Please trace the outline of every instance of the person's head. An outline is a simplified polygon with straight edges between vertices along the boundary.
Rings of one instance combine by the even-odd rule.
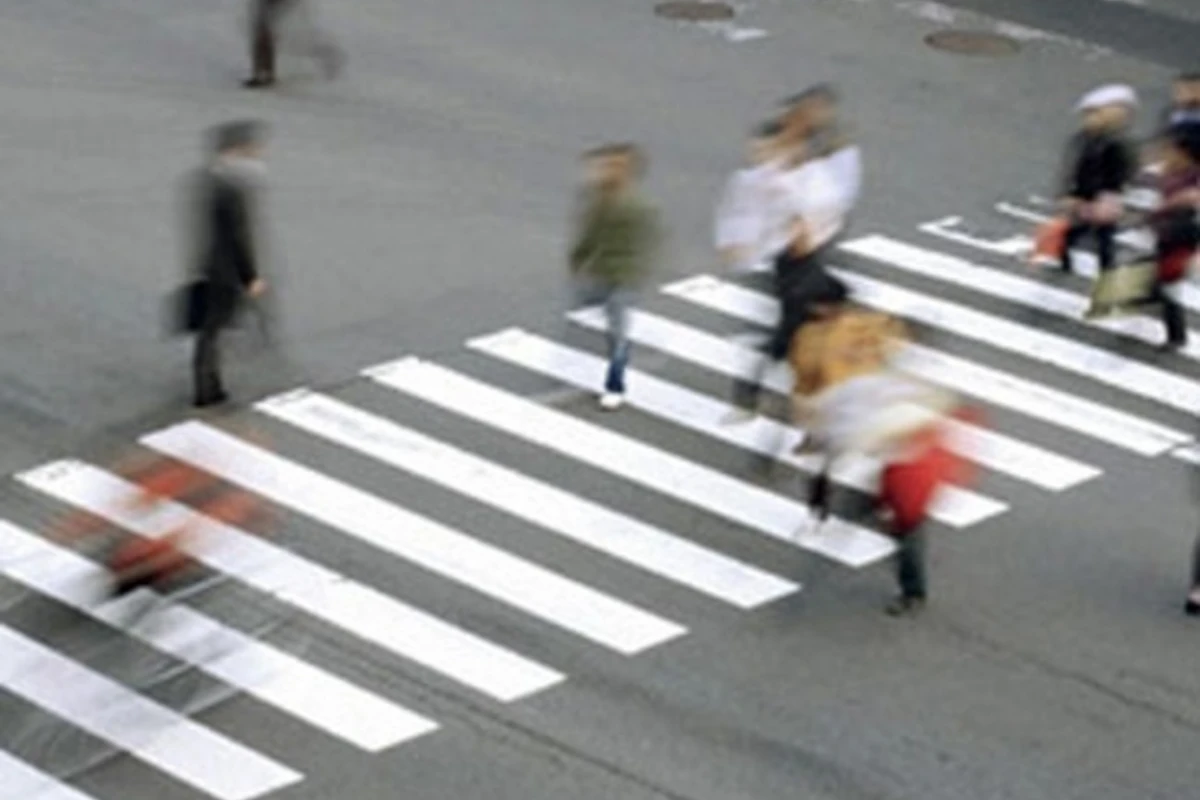
[[[780,153],[780,138],[783,132],[783,126],[779,120],[771,120],[761,124],[754,130],[749,143],[749,156],[752,163],[756,165],[760,165],[774,160]]]
[[[784,122],[791,137],[797,139],[806,138],[816,131],[829,127],[836,120],[838,100],[835,90],[829,84],[817,84],[790,98],[784,104]]]
[[[1179,75],[1173,83],[1172,92],[1173,106],[1178,109],[1200,109],[1200,72],[1189,72]]]
[[[1200,123],[1192,123],[1179,124],[1171,128],[1167,135],[1164,151],[1165,168],[1169,171],[1174,172],[1183,171],[1200,167]]]
[[[1101,87],[1090,92],[1082,98],[1077,106],[1077,110],[1082,116],[1081,123],[1084,129],[1091,131],[1115,131],[1125,128],[1131,122],[1133,114],[1138,105],[1137,95],[1131,87],[1113,84]]]
[[[629,186],[644,174],[647,162],[640,149],[634,144],[625,142],[605,145],[588,152],[585,156],[588,172],[589,182],[598,188],[608,191],[616,191]]]
[[[262,159],[265,136],[265,127],[262,123],[252,120],[239,120],[218,125],[210,133],[210,145],[214,157],[221,160],[234,159],[257,160]]]

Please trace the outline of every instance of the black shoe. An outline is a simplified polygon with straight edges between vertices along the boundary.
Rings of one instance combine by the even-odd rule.
[[[275,84],[275,80],[274,76],[253,76],[243,82],[243,86],[250,89],[267,88]]]
[[[1186,341],[1167,341],[1157,347],[1160,352],[1169,353],[1177,352],[1186,346]]]
[[[897,617],[913,615],[917,613],[925,607],[925,597],[901,595],[889,603],[885,610],[889,616]]]
[[[1200,602],[1188,599],[1185,603],[1184,608],[1184,613],[1189,616],[1200,616]]]
[[[229,395],[222,391],[212,395],[197,397],[192,405],[198,408],[203,408],[221,405],[229,401]]]

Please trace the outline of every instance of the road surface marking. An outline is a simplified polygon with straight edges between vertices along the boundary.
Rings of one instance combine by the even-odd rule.
[[[723,422],[735,409],[731,405],[661,380],[649,374],[629,369],[626,399],[631,406],[651,415],[726,443],[770,457],[778,457],[784,462],[810,473],[819,470],[819,461],[813,457],[798,457],[790,451],[801,441],[802,431],[762,416],[745,425],[728,425]],[[523,331],[510,330],[471,341],[469,346],[508,362],[582,388],[592,388],[604,373],[607,361]],[[1006,504],[961,488],[949,486],[944,488],[931,509],[932,517],[953,527],[963,529],[1009,510]],[[847,459],[832,475],[837,481],[872,494],[880,464],[873,458]]]
[[[367,544],[585,638],[625,654],[634,654],[684,634],[683,628],[483,542],[401,508],[368,493],[210,427],[197,423],[187,433],[187,459],[202,469],[339,530]],[[373,426],[351,407],[320,395],[296,392],[259,405],[266,413],[356,450],[402,448],[404,443],[380,438],[387,435],[386,426]]]
[[[6,522],[0,520],[0,551],[20,555],[20,561],[0,570],[6,576],[79,611],[116,626],[135,638],[207,673],[265,703],[363,749],[376,752],[432,731],[437,725],[273,647],[226,626],[183,605],[166,605],[157,613],[163,624],[151,631],[121,626],[119,604],[96,605],[91,587],[104,584],[108,573],[96,564]]]
[[[1136,315],[1090,321],[1082,318],[1090,304],[1090,298],[1034,280],[981,266],[962,259],[895,240],[885,236],[872,235],[844,243],[839,249],[918,275],[950,283],[1004,300],[1040,310],[1058,317],[1083,322],[1087,325],[1155,346],[1164,340],[1165,334],[1161,322],[1143,315]],[[1200,360],[1200,333],[1189,331],[1189,343],[1179,352],[1190,358]]]
[[[249,800],[301,781],[303,775],[260,754],[165,707],[7,627],[0,625],[0,651],[5,655],[0,671],[1,687],[211,797],[221,800]]]
[[[695,544],[650,525],[407,428],[320,395],[309,394],[292,397],[290,401],[267,401],[259,406],[262,411],[308,431],[344,444],[394,467],[498,509],[565,538],[741,608],[752,608],[798,591],[799,585]]]
[[[921,377],[966,395],[974,396],[994,405],[1006,407],[1055,425],[1078,432],[1143,455],[1156,456],[1194,439],[1190,435],[1037,383],[916,344],[911,344],[902,366]],[[731,316],[766,326],[774,325],[779,313],[777,301],[766,295],[708,276],[697,276],[662,287],[664,293]]]
[[[18,760],[0,749],[0,784],[7,796],[19,800],[96,800],[91,797],[36,768]]]
[[[989,469],[1052,491],[1061,491],[1103,474],[1100,469],[984,428],[959,421],[952,421],[951,446],[960,454]],[[631,340],[731,378],[749,380],[755,378],[762,355],[742,345],[663,317],[640,311],[632,311],[629,329]],[[605,317],[599,309],[583,309],[567,315],[574,323],[601,332],[606,329]],[[791,392],[793,380],[790,371],[774,369],[768,372],[764,381],[767,388],[785,395]]]
[[[182,525],[193,524],[204,547],[191,553],[200,561],[336,627],[502,701],[514,701],[561,682],[564,676],[450,625],[418,609],[246,533],[203,516],[180,504],[168,503],[159,518],[149,520],[127,510],[127,504],[135,495],[136,487],[95,467],[77,462],[58,462],[18,477],[28,485],[147,536],[159,536],[165,530]],[[148,445],[186,452],[186,437],[170,430],[146,438]]]
[[[613,474],[772,537],[811,550],[852,567],[861,567],[886,557],[895,550],[892,540],[863,528],[838,524],[838,532],[823,531],[797,538],[797,530],[809,516],[809,510],[800,503],[603,428],[531,402],[445,368],[411,357],[366,371],[368,376],[384,385]]]

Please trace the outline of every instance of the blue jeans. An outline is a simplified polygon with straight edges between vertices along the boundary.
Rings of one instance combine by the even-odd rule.
[[[606,335],[609,361],[605,383],[605,392],[624,394],[625,390],[625,372],[630,358],[630,343],[628,337],[628,320],[633,298],[633,290],[623,287],[596,281],[588,278],[576,277],[573,286],[573,308],[602,304],[606,319]]]

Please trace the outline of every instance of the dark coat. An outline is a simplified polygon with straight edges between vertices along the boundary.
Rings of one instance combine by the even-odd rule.
[[[1068,145],[1062,195],[1092,202],[1102,193],[1121,193],[1136,171],[1136,159],[1128,143],[1119,136],[1105,132],[1081,131],[1072,137]]]
[[[259,277],[254,212],[254,189],[243,180],[215,169],[209,169],[199,176],[196,184],[197,242],[196,276],[206,282],[208,289],[208,307],[210,322],[223,326],[233,317],[246,291]]]

